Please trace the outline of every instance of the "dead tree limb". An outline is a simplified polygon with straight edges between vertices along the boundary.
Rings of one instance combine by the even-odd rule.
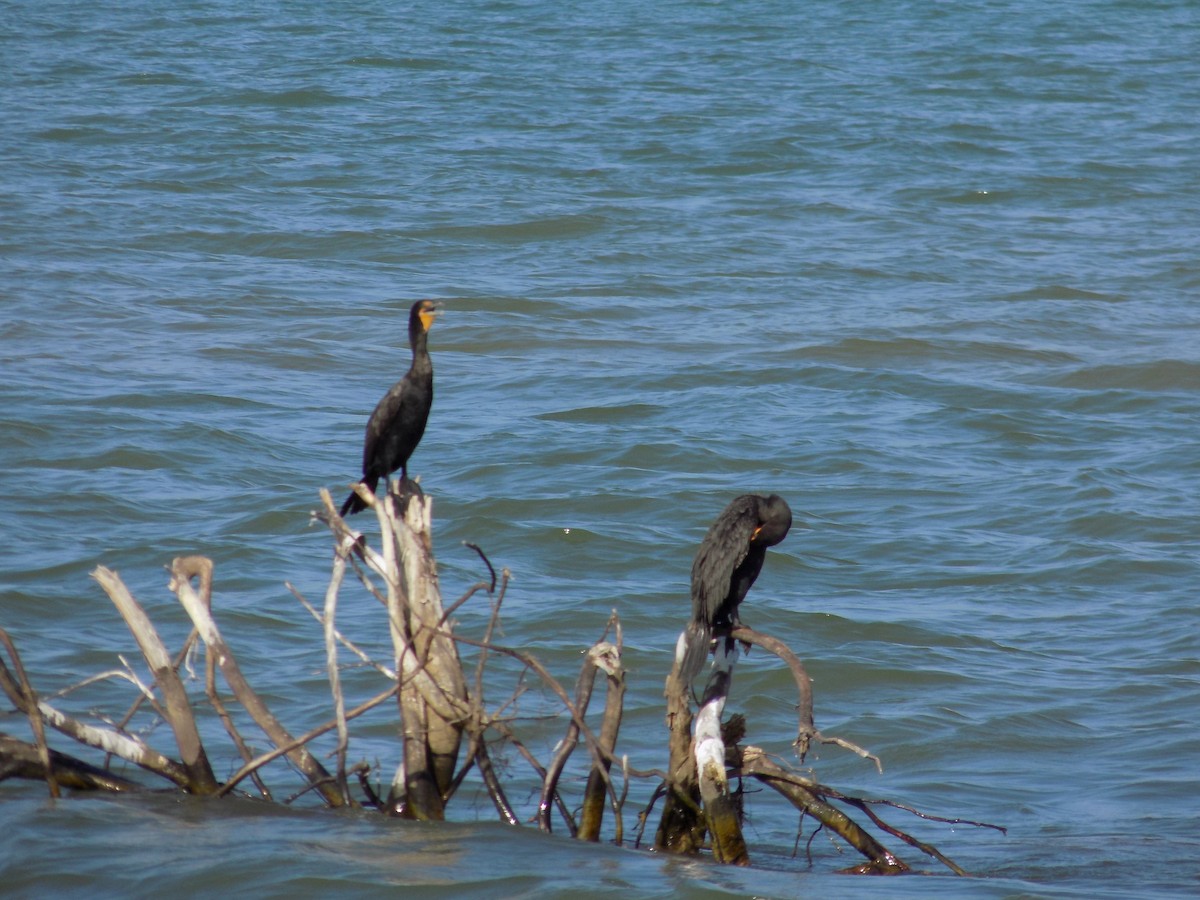
[[[566,711],[577,724],[593,762],[603,767],[603,762],[612,757],[606,757],[596,735],[579,713],[567,692],[562,686],[549,672],[541,662],[531,655],[509,647],[488,643],[459,635],[454,635],[454,640],[459,643],[486,649],[493,653],[499,653],[518,660],[535,673],[546,686],[558,697]],[[612,797],[616,798],[615,790],[605,772],[605,784]],[[501,723],[494,721],[489,722],[489,727],[499,727]],[[546,775],[540,767],[536,767],[543,779]]]
[[[397,648],[402,697],[409,694],[406,712],[418,707],[419,730],[413,733],[406,724],[406,747],[414,751],[405,755],[406,789],[409,794],[416,790],[426,796],[430,811],[437,810],[436,818],[444,817],[444,799],[450,792],[469,708],[462,667],[449,623],[444,621],[441,595],[432,548],[432,499],[419,493],[394,500],[390,495],[384,506],[392,513],[394,501],[402,504],[403,516],[392,526],[404,578],[406,646]],[[413,811],[420,819],[425,817],[418,809]],[[405,690],[407,683],[416,690]]]
[[[694,725],[694,751],[700,792],[714,860],[724,864],[748,865],[750,860],[740,824],[740,811],[729,791],[726,767],[726,743],[722,734],[721,717],[731,687],[733,669],[739,653],[733,639],[718,640],[713,667]]]
[[[320,736],[336,729],[338,720],[335,718],[286,743],[278,745],[272,750],[249,761],[222,786],[217,796],[222,796],[232,791],[239,782],[270,762],[284,755],[291,756],[296,750]],[[392,685],[389,689],[375,696],[345,713],[346,721],[352,720],[395,696],[398,690],[398,685]]]
[[[586,714],[594,688],[597,666],[594,653],[590,652],[586,655],[577,681],[574,705],[575,714],[569,721],[566,734],[559,743],[548,767],[543,782],[537,817],[538,827],[545,832],[551,831],[550,811],[553,797],[557,792],[558,781],[567,762],[577,745],[580,727],[579,723]],[[579,830],[573,817],[567,820],[568,829],[574,837]]]
[[[338,594],[344,576],[349,550],[347,542],[343,541],[336,546],[333,569],[325,597],[323,624],[328,676],[334,705],[337,725],[336,770],[336,783],[346,805],[353,805],[347,780],[346,765],[349,738],[345,712],[345,702],[341,687],[337,653],[337,631],[335,625]]]
[[[808,751],[811,741],[839,746],[875,763],[877,770],[882,773],[882,762],[878,757],[856,744],[838,737],[826,737],[815,726],[813,718],[813,706],[811,680],[802,661],[781,641],[773,637],[753,630],[743,625],[738,625],[731,631],[731,637],[744,643],[757,645],[779,657],[787,664],[797,685],[799,700],[797,707],[799,718],[799,733],[794,743],[799,759],[803,761]]]
[[[323,515],[340,546],[349,534],[348,549],[353,548],[384,581],[384,594],[400,689],[398,697],[404,758],[392,782],[387,805],[392,814],[421,819],[443,819],[445,801],[453,789],[457,758],[470,709],[462,669],[450,626],[443,611],[432,547],[431,528],[432,501],[418,491],[395,496],[390,492],[382,500],[356,487],[368,507],[374,509],[381,529],[380,553],[373,553],[339,516],[327,491],[322,490]]]
[[[240,733],[220,695],[217,684],[217,662],[214,654],[208,651],[205,655],[205,691],[211,705],[237,750],[244,764],[248,764],[255,758],[252,750]],[[267,800],[272,800],[273,796],[257,769],[249,774],[261,796]],[[219,795],[224,795],[230,788],[228,782],[222,789]]]
[[[763,751],[756,747],[745,747],[743,754],[741,774],[753,777],[782,794],[798,809],[838,835],[867,859],[867,863],[852,870],[860,874],[900,874],[910,871],[910,867],[842,812],[820,796],[819,788],[815,783],[789,772],[771,761]]]
[[[582,840],[599,841],[605,798],[608,794],[606,787],[621,723],[625,690],[625,672],[620,660],[623,643],[620,624],[614,611],[611,621],[616,626],[615,644],[610,644],[611,651],[598,655],[594,663],[606,673],[606,702],[604,716],[598,738],[605,759],[602,764],[594,763],[586,784],[577,837]],[[623,842],[623,827],[621,813],[624,797],[613,799],[615,843],[619,845]],[[624,791],[628,790],[628,768],[623,765]]]
[[[683,676],[682,664],[687,644],[684,631],[677,644],[674,664],[667,680],[665,689],[669,760],[667,778],[663,788],[665,794],[663,809],[655,839],[655,849],[686,855],[698,853],[702,848],[706,833],[695,757],[692,752],[692,713],[690,697],[691,687]]]
[[[48,748],[55,782],[60,786],[74,790],[100,790],[112,792],[131,792],[143,790],[143,786],[66,754]],[[42,753],[43,747],[25,742],[0,732],[0,781],[13,777],[31,780],[46,781],[47,773]]]
[[[212,582],[212,562],[204,557],[179,557],[172,561],[170,587],[184,607],[210,653],[214,656],[225,680],[241,704],[276,746],[293,746],[287,756],[318,791],[328,805],[338,807],[343,805],[342,795],[326,770],[302,744],[294,745],[293,739],[245,679],[230,648],[226,643],[210,611],[211,586]],[[192,578],[199,578],[201,594],[192,585]]]
[[[166,779],[185,790],[190,776],[184,766],[149,747],[138,738],[109,729],[89,725],[62,712],[45,701],[32,698],[25,692],[4,663],[0,659],[0,686],[16,708],[30,717],[39,716],[41,721],[75,741],[119,757]]]
[[[188,693],[159,635],[142,607],[134,598],[116,572],[100,565],[91,574],[110,598],[127,624],[145,659],[163,696],[165,717],[174,734],[183,764],[189,775],[188,792],[200,795],[214,794],[219,787],[200,738]]]
[[[25,673],[19,654],[8,633],[0,628],[0,639],[9,656],[16,674],[15,681],[11,676],[0,659],[0,668],[3,676],[4,688],[17,707],[25,712],[29,720],[35,739],[37,755],[50,796],[57,799],[60,795],[59,784],[55,774],[54,760],[46,741],[44,726],[37,696]]]

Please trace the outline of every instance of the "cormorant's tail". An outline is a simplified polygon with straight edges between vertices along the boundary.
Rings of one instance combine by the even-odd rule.
[[[359,512],[366,508],[366,504],[353,490],[341,508],[340,515],[344,517],[350,514],[354,514]],[[372,493],[376,490],[379,478],[372,478],[370,479],[363,479],[363,483]]]
[[[681,677],[686,684],[690,685],[702,669],[709,654],[712,636],[709,624],[692,619],[681,636],[676,650]]]

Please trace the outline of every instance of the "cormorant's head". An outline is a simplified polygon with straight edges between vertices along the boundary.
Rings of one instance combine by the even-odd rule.
[[[761,500],[759,511],[761,524],[752,537],[752,542],[760,545],[771,546],[778,544],[785,538],[792,524],[792,514],[789,506],[780,496],[773,494]]]
[[[438,306],[433,300],[419,300],[412,305],[410,312],[410,332],[419,331],[424,333],[429,331],[435,319],[440,313]]]

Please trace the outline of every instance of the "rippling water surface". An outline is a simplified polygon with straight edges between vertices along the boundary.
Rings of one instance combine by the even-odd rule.
[[[434,498],[443,591],[453,598],[482,574],[468,540],[513,572],[502,639],[533,650],[567,683],[614,607],[623,619],[630,681],[623,746],[644,769],[665,764],[659,693],[687,604],[689,561],[709,522],[732,496],[750,489],[784,494],[802,524],[772,554],[743,614],[805,657],[815,680],[818,724],[880,754],[884,775],[839,750],[810,759],[823,781],[936,813],[1004,824],[1008,835],[897,819],[981,877],[846,882],[829,874],[852,861],[821,836],[793,859],[795,818],[779,801],[754,796],[747,833],[757,867],[735,872],[496,826],[483,796],[455,806],[458,822],[436,827],[252,804],[72,797],[51,805],[38,785],[0,785],[0,879],[13,893],[369,895],[404,886],[428,896],[616,895],[1171,896],[1200,890],[1197,582],[1200,391],[1197,9],[1193,2],[732,3],[131,3],[112,10],[51,1],[3,6],[0,125],[0,531],[0,625],[14,636],[35,685],[47,694],[117,663],[134,645],[89,572],[116,567],[173,642],[187,633],[161,567],[183,552],[216,560],[218,614],[250,677],[297,732],[328,715],[319,632],[283,584],[320,598],[331,550],[308,516],[323,485],[339,497],[356,474],[365,415],[407,364],[405,309],[418,296],[445,301],[431,340],[438,386],[434,414],[411,468]],[[752,741],[786,757],[795,719],[787,676],[758,653],[740,667],[732,707],[749,715]],[[395,763],[394,722],[380,714],[351,749],[388,773]],[[370,602],[346,598],[341,623],[382,657],[387,637]],[[54,701],[74,711],[115,710],[123,688],[99,685]],[[529,722],[535,751],[545,755],[562,724]],[[461,610],[462,630],[476,634],[487,614],[482,602]],[[352,672],[349,685],[365,697],[379,684]],[[25,723],[9,714],[0,729],[25,736]]]

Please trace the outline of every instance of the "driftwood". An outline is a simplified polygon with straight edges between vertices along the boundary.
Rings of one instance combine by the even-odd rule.
[[[876,758],[847,740],[826,737],[814,726],[811,684],[800,660],[779,640],[740,626],[718,638],[714,668],[696,713],[677,661],[666,683],[667,770],[633,768],[617,750],[626,684],[621,623],[614,612],[604,633],[587,651],[571,694],[534,655],[494,642],[510,573],[497,573],[481,549],[471,544],[489,573],[448,606],[443,604],[432,543],[432,500],[409,481],[380,498],[356,486],[380,527],[377,549],[346,524],[324,490],[316,518],[330,529],[334,561],[320,610],[290,589],[320,625],[332,705],[327,721],[294,737],[251,686],[213,612],[213,565],[201,556],[173,560],[169,585],[192,622],[193,633],[173,658],[144,610],[114,571],[100,566],[93,574],[130,628],[149,672],[145,680],[129,666],[96,677],[125,679],[134,685],[137,698],[123,718],[92,724],[39,698],[8,635],[0,628],[0,691],[29,720],[32,742],[0,733],[0,777],[42,780],[54,797],[63,789],[130,792],[148,787],[111,766],[121,760],[183,792],[219,797],[254,787],[258,796],[271,801],[281,757],[291,764],[281,771],[300,784],[291,797],[312,796],[328,807],[358,807],[407,818],[439,821],[472,772],[504,823],[530,822],[548,832],[556,815],[573,837],[601,841],[610,811],[609,840],[624,843],[624,812],[633,783],[658,784],[639,816],[638,845],[657,799],[664,801],[654,843],[660,851],[694,855],[708,848],[716,862],[746,865],[751,859],[741,828],[744,780],[760,781],[861,854],[865,862],[846,871],[875,874],[908,872],[910,867],[843,811],[846,806],[864,813],[876,829],[922,851],[959,874],[963,871],[938,851],[884,822],[871,801],[845,796],[789,769],[757,747],[741,746],[747,723],[738,715],[726,717],[739,643],[761,646],[788,666],[796,683],[798,726],[794,749],[801,762],[813,741],[836,744],[880,765]],[[391,638],[391,659],[375,661],[336,627],[341,595],[354,581],[382,606]],[[353,722],[363,715],[380,715],[394,699],[399,761],[384,790],[371,784],[372,766],[354,762]],[[566,731],[544,765],[519,734],[514,717],[529,678],[542,685],[559,705]],[[348,703],[343,688],[341,651],[378,673],[381,688],[372,696]],[[480,594],[490,599],[492,616],[480,637],[458,633],[453,612]],[[213,757],[213,730],[200,719],[206,705],[215,713],[242,766],[222,780],[214,770],[214,757],[228,767],[229,749]],[[523,816],[509,798],[513,752],[529,766],[519,795],[537,797],[536,809]],[[49,747],[47,729],[105,755],[102,766]],[[204,686],[198,690],[181,668],[195,640],[205,648]],[[174,740],[171,753],[149,746],[147,717],[166,723]],[[517,682],[504,692],[488,666],[498,657],[508,658]],[[331,772],[309,746],[319,740],[334,740]],[[243,733],[249,719],[271,747],[260,751]],[[602,714],[589,711],[602,675],[606,695]],[[460,653],[475,654],[474,672],[469,678]],[[563,787],[586,782],[577,800]],[[484,690],[503,698],[490,707]],[[581,744],[587,750],[583,763],[573,753]]]

